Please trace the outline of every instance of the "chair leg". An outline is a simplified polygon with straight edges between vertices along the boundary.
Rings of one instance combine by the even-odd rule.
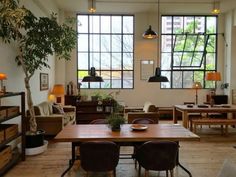
[[[170,170],[171,177],[174,177],[174,170],[172,170],[174,169]]]
[[[168,174],[168,170],[166,170],[166,177],[170,176]]]
[[[141,175],[141,165],[139,163],[138,175],[138,177],[142,176]]]
[[[145,168],[145,177],[148,177],[149,175],[149,170],[146,170]]]

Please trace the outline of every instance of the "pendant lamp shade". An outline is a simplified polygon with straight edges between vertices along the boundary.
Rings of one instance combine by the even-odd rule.
[[[157,67],[156,66],[155,75],[150,77],[148,81],[149,82],[169,82],[168,78],[164,76],[161,76],[161,71],[159,67]]]
[[[157,38],[157,33],[156,32],[152,30],[151,25],[149,25],[149,27],[143,34],[143,38],[146,39],[153,39]]]
[[[98,76],[96,76],[96,72],[95,67],[91,67],[90,71],[89,76],[85,76],[82,80],[82,82],[103,82],[103,81],[102,77]]]
[[[220,14],[220,2],[216,0],[214,0],[213,5],[213,7],[211,13],[216,15],[219,14]]]
[[[95,13],[96,11],[96,0],[88,0],[88,11],[91,13]]]

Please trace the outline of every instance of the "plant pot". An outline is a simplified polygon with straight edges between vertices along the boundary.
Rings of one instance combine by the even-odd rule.
[[[33,148],[41,146],[45,145],[44,144],[44,137],[45,131],[43,130],[39,130],[34,134],[35,133],[31,133],[27,132],[26,135],[26,148]]]
[[[120,124],[119,126],[115,126],[111,127],[111,130],[114,131],[120,131],[121,129]]]
[[[30,156],[31,155],[37,155],[42,153],[46,151],[47,150],[48,142],[49,141],[44,140],[44,144],[42,146],[31,148],[26,148],[26,152],[25,153]]]

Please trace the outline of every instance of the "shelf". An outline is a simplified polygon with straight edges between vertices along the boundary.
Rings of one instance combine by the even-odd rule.
[[[20,96],[20,106],[19,104],[20,110],[15,115],[11,115],[5,118],[2,118],[0,121],[1,124],[6,121],[16,118],[20,116],[21,123],[20,124],[21,132],[18,132],[16,135],[9,138],[1,143],[0,144],[0,148],[3,147],[13,141],[18,140],[16,139],[20,138],[20,142],[16,142],[21,144],[20,150],[21,148],[21,154],[19,151],[18,153],[18,148],[14,148],[17,149],[17,150],[13,150],[12,153],[12,158],[8,164],[0,170],[0,176],[1,176],[5,173],[14,165],[20,160],[24,161],[25,159],[25,124],[26,126],[25,119],[25,93],[23,92],[7,92],[7,93],[0,95],[0,99],[8,97],[19,96]],[[1,159],[1,155],[0,157]]]
[[[1,169],[0,170],[0,176],[2,176],[15,165],[20,161],[21,154],[20,153],[16,147],[12,152],[12,158],[8,164],[4,167]]]
[[[0,98],[9,97],[20,95],[24,93],[25,92],[6,92],[5,94],[1,95],[0,94]]]
[[[17,135],[13,136],[10,138],[4,141],[0,144],[0,148],[9,143],[15,139],[21,136],[23,134],[19,132]]]
[[[21,114],[20,112],[19,114],[12,116],[6,118],[0,119],[0,123],[4,122],[11,119],[15,118],[22,115]]]

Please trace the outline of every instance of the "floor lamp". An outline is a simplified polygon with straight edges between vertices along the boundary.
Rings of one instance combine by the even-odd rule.
[[[201,83],[199,82],[194,82],[192,86],[192,88],[196,90],[195,98],[196,96],[195,103],[197,106],[198,102],[198,89],[201,89],[202,87]]]

